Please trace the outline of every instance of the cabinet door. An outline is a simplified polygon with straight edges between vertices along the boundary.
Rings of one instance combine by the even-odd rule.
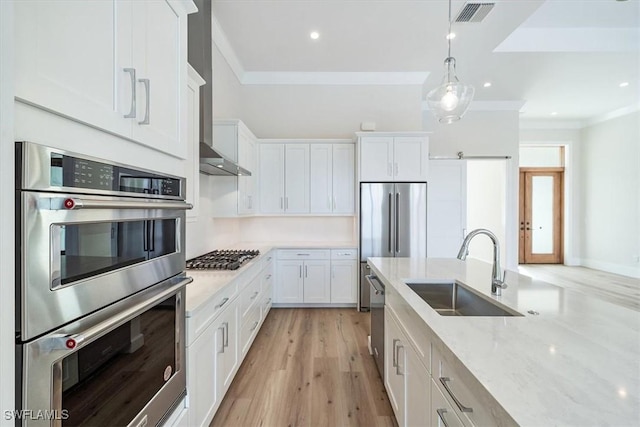
[[[207,425],[213,419],[215,406],[216,407],[220,398],[217,391],[217,382],[216,371],[217,359],[222,349],[222,330],[219,324],[212,324],[188,347],[186,352],[188,360],[187,369],[187,385],[190,397],[189,424],[194,426]]]
[[[385,342],[384,346],[385,356],[385,385],[389,399],[395,414],[399,427],[405,427],[405,392],[404,373],[406,370],[406,348],[407,344],[401,331],[391,315],[389,310],[385,309]]]
[[[393,180],[393,138],[389,137],[362,137],[359,142],[360,148],[360,181],[389,181]]]
[[[333,195],[332,206],[333,213],[346,214],[350,214],[354,213],[355,171],[355,146],[352,144],[333,144],[332,171],[332,191]]]
[[[283,144],[259,144],[259,175],[261,178],[259,182],[259,191],[260,209],[262,213],[284,213],[284,171],[285,153]]]
[[[184,158],[184,141],[181,141],[180,126],[183,121],[181,114],[185,109],[181,90],[186,84],[186,16],[177,12],[167,0],[151,1],[133,2],[133,60],[137,73],[137,116],[133,131],[133,139],[160,150]]]
[[[305,261],[303,266],[304,270],[304,297],[303,299],[305,303],[328,303],[331,301],[330,290],[330,279],[329,275],[330,265],[330,261],[324,261],[318,260],[316,261]]]
[[[331,261],[331,290],[330,294],[332,303],[357,303],[357,272],[358,262],[354,260],[344,260],[342,261]]]
[[[288,213],[309,213],[309,144],[287,144],[285,148],[285,211]]]
[[[200,86],[204,80],[191,68],[189,68],[189,81],[187,94],[188,104],[187,115],[188,139],[188,147],[185,174],[187,179],[186,184],[186,201],[192,204],[193,208],[186,211],[186,215],[187,221],[193,221],[198,217],[199,207],[199,96]]]
[[[123,69],[131,66],[131,3],[112,0],[96,1],[46,1],[14,1],[15,33],[15,94],[16,98],[123,136],[131,136],[132,121],[123,117],[130,111],[132,90],[130,76]]]
[[[333,166],[332,155],[332,144],[310,144],[310,209],[311,213],[328,213],[332,212],[334,202],[333,195],[332,164]]]
[[[257,172],[255,165],[256,153],[256,144],[253,138],[240,130],[238,144],[238,151],[239,165],[249,170],[253,174],[250,176],[238,176],[238,214],[251,214],[255,212],[255,184]]]
[[[276,303],[298,303],[303,302],[303,261],[277,261],[277,277],[274,299]]]
[[[393,169],[393,175],[394,181],[427,181],[428,151],[428,143],[426,139],[421,137],[394,137],[394,151],[393,156],[394,160]]]
[[[218,395],[222,398],[232,381],[239,361],[238,354],[239,339],[238,338],[238,307],[236,302],[232,302],[225,310],[217,321],[217,325],[216,329],[220,331],[216,336],[219,341],[217,347],[222,350],[218,354],[216,367],[217,371],[217,377],[216,375]]]
[[[430,402],[431,384],[429,372],[420,361],[417,354],[407,342],[406,349],[406,370],[405,375],[406,393],[405,418],[406,426],[425,426],[429,425],[430,411]]]

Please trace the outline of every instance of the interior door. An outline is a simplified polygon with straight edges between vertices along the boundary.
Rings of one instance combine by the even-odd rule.
[[[520,175],[520,242],[519,263],[524,264],[532,264],[536,263],[555,264],[563,262],[563,244],[562,240],[563,230],[563,182],[564,168],[521,168]]]

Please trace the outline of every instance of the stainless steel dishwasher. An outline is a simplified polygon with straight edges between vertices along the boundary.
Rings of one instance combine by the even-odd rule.
[[[370,286],[370,302],[371,324],[371,347],[376,364],[381,377],[384,382],[384,315],[385,289],[384,285],[374,274],[365,276]]]

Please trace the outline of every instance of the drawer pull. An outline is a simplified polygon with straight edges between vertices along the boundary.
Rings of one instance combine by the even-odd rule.
[[[444,427],[449,427],[444,415],[447,411],[446,409],[437,409],[436,411],[438,416],[442,423]]]
[[[264,278],[267,280],[269,280],[272,276],[273,275],[269,274]]]
[[[253,325],[250,330],[252,332],[256,329],[259,323],[258,321],[255,321]]]
[[[439,379],[441,383],[454,401],[456,405],[461,412],[473,412],[473,409],[471,407],[467,407],[463,405],[455,395],[451,389],[449,388],[448,383],[448,382],[452,380],[448,377],[440,377]]]
[[[404,346],[402,345],[397,345],[397,347],[396,347],[398,355],[396,359],[396,375],[403,376],[405,372],[401,372],[400,369],[400,349],[403,349],[404,352]]]
[[[255,291],[253,295],[249,298],[252,300],[256,298],[259,293],[258,291]]]
[[[215,308],[216,309],[220,308],[228,302],[229,298],[228,297],[224,297],[226,298],[223,298],[221,302],[219,303],[221,304],[216,305]]]
[[[393,339],[392,344],[392,350],[393,354],[392,359],[392,366],[397,369],[398,364],[397,359],[397,343],[401,340],[397,339]]]
[[[297,253],[297,256],[310,256],[310,254],[308,253]]]

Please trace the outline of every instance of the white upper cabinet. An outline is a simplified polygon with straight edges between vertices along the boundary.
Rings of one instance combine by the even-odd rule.
[[[188,82],[188,108],[187,113],[188,133],[187,158],[185,170],[186,182],[186,201],[194,207],[186,212],[187,221],[193,221],[198,217],[199,209],[199,98],[200,88],[205,82],[197,72],[190,66],[188,68],[189,77]]]
[[[262,143],[259,147],[259,174],[261,178],[259,184],[260,211],[267,214],[282,213],[298,214],[303,213],[309,213],[309,144],[284,144]]]
[[[197,11],[192,2],[136,2],[109,0],[78,2],[58,2],[34,0],[15,2],[15,77],[15,95],[18,100],[146,145],[184,159],[187,153],[187,51],[186,14]]]
[[[217,176],[213,178],[216,182],[213,197],[216,202],[213,215],[223,216],[253,215],[257,210],[257,187],[256,183],[258,178],[256,137],[242,121],[235,119],[219,119],[214,121],[213,132],[213,146],[221,154],[249,171],[253,175],[247,176],[241,175],[237,177]]]
[[[354,144],[310,144],[310,212],[328,214],[354,214],[354,192],[355,186],[354,179]]]
[[[423,182],[427,180],[428,168],[428,138],[425,132],[414,132],[412,133],[394,133],[390,134],[384,133],[358,133],[359,159],[359,181],[364,182],[388,181],[413,182]]]

